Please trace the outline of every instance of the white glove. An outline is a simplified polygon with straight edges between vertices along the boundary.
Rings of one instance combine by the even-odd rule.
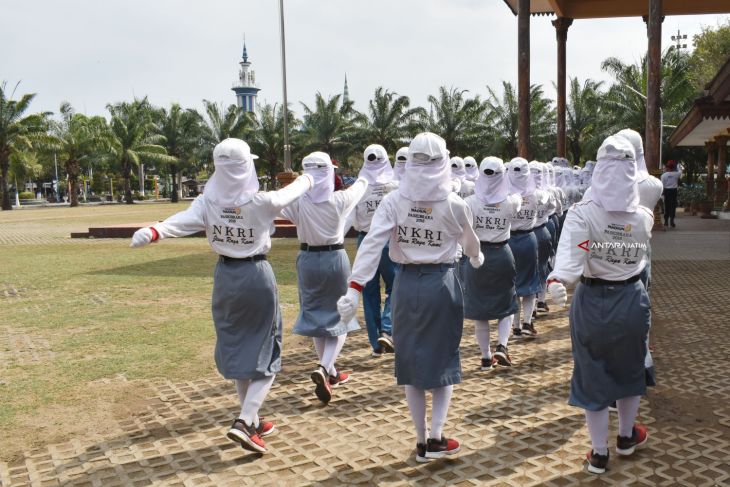
[[[138,230],[134,233],[130,247],[135,248],[144,246],[152,242],[153,234],[150,228],[145,227]]]
[[[348,288],[347,293],[337,301],[337,307],[342,323],[349,323],[355,316],[358,308],[360,293],[356,289]]]
[[[553,281],[548,285],[547,289],[551,296],[552,302],[555,306],[565,307],[567,300],[567,291],[563,283],[557,281]]]
[[[457,244],[456,256],[455,257],[456,262],[459,262],[463,256],[463,250],[461,246]]]
[[[477,257],[470,257],[469,261],[472,267],[477,268],[481,267],[484,262],[485,258],[484,259],[484,254],[480,251]]]

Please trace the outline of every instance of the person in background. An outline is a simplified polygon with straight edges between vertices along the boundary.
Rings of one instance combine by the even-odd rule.
[[[466,180],[476,183],[479,176],[479,168],[477,163],[475,159],[470,156],[464,157],[464,163],[466,175]]]
[[[664,204],[664,228],[668,227],[675,228],[675,221],[677,202],[677,195],[679,183],[682,175],[682,170],[681,166],[678,168],[674,160],[670,160],[665,166],[665,171],[661,176],[661,181],[663,186]]]

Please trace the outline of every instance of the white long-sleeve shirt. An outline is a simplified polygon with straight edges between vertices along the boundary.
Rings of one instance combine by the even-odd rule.
[[[662,194],[663,188],[661,181],[657,178],[653,176],[650,176],[638,183],[639,200],[639,204],[653,212],[656,205]],[[592,190],[590,186],[583,195],[582,201],[591,200]]]
[[[349,281],[363,285],[371,280],[378,266],[383,248],[389,240],[389,256],[395,263],[408,264],[455,263],[457,244],[462,245],[464,256],[475,257],[480,253],[480,243],[472,227],[472,216],[469,207],[458,195],[451,193],[445,200],[430,202],[415,202],[403,197],[397,189],[387,195],[382,201],[373,218],[368,235],[363,239],[356,256]]]
[[[360,178],[346,190],[333,192],[329,199],[320,203],[314,203],[308,198],[302,198],[282,211],[282,216],[293,222],[297,227],[298,238],[300,242],[313,246],[334,245],[343,243],[345,222],[347,217],[364,194],[368,186],[367,180]]]
[[[635,213],[617,212],[608,212],[591,199],[573,205],[564,223],[555,261],[555,267],[547,279],[556,279],[568,285],[575,283],[582,276],[614,281],[625,280],[640,273],[646,264],[646,253],[651,235],[653,220],[652,212],[640,205]]]
[[[553,195],[555,204],[555,209],[554,213],[558,215],[558,216],[562,215],[565,210],[564,204],[563,202],[564,198],[564,194],[560,188],[556,187],[551,187],[549,188]]]
[[[538,189],[532,194],[527,196],[522,196],[522,201],[521,208],[513,222],[511,230],[531,230],[534,228],[537,217],[537,212],[539,208],[543,207],[547,204],[549,197],[548,192]]]
[[[475,183],[467,180],[462,180],[460,186],[460,187],[457,193],[463,200],[470,196],[474,194],[475,190]]]
[[[210,246],[218,254],[235,258],[244,258],[268,253],[271,248],[270,234],[273,222],[282,209],[294,202],[313,186],[313,178],[308,175],[303,175],[284,188],[277,191],[263,192],[256,193],[249,202],[239,207],[221,208],[205,199],[204,194],[197,197],[188,209],[178,213],[153,226],[161,238],[186,236],[204,230]]]
[[[546,203],[542,205],[538,205],[536,215],[535,227],[538,227],[542,225],[546,224],[551,215],[555,212],[557,205],[554,194],[550,190],[545,190],[548,196]]]
[[[369,231],[371,222],[377,208],[385,196],[398,187],[397,182],[390,182],[383,184],[369,185],[363,196],[357,204],[352,214],[352,226],[358,231],[365,232]]]
[[[478,239],[482,242],[501,242],[510,239],[510,231],[512,223],[520,210],[522,202],[522,196],[515,194],[510,194],[504,201],[491,205],[484,204],[476,195],[469,196],[465,200],[471,211],[473,219],[473,227]]]
[[[664,172],[661,176],[661,181],[665,189],[677,189],[678,187],[679,181],[682,175],[681,169],[676,171],[672,171]]]

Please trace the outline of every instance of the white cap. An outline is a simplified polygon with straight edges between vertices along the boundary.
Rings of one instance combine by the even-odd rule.
[[[385,159],[387,159],[387,153],[385,149],[382,145],[372,144],[367,147],[364,152],[363,156],[365,162],[381,162]]]
[[[417,135],[411,142],[408,149],[409,159],[415,163],[424,163],[438,161],[448,157],[448,152],[444,139],[433,133],[429,132],[425,132]]]
[[[248,144],[242,140],[234,138],[228,138],[216,145],[213,152],[214,165],[239,164],[254,159],[259,157],[251,153],[250,148]]]
[[[609,136],[602,144],[598,151],[597,157],[599,164],[601,160],[609,159],[612,160],[620,160],[624,159],[631,160],[635,160],[635,152],[632,144],[629,140],[622,136]]]

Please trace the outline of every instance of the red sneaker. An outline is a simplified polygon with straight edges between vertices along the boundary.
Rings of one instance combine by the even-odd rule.
[[[446,455],[452,455],[460,451],[460,447],[459,442],[454,439],[448,439],[443,436],[439,439],[429,438],[427,441],[425,457],[431,459],[440,458]]]
[[[259,453],[264,453],[267,451],[264,443],[256,429],[252,425],[248,425],[241,419],[236,418],[233,423],[226,436],[233,441],[240,444],[243,449]]]
[[[338,372],[337,376],[329,376],[329,383],[332,388],[334,388],[341,384],[347,383],[350,379],[349,374],[342,372]]]
[[[329,378],[323,366],[320,366],[309,376],[315,384],[315,393],[318,399],[326,405],[329,403],[332,397],[332,388],[329,382]]]
[[[269,422],[265,421],[263,417],[259,417],[259,425],[256,429],[257,434],[261,437],[269,436],[275,432],[275,426],[273,422]]]
[[[631,437],[627,437],[617,436],[616,452],[620,455],[625,456],[631,456],[637,448],[645,444],[648,440],[648,431],[646,426],[636,423],[633,428]]]

